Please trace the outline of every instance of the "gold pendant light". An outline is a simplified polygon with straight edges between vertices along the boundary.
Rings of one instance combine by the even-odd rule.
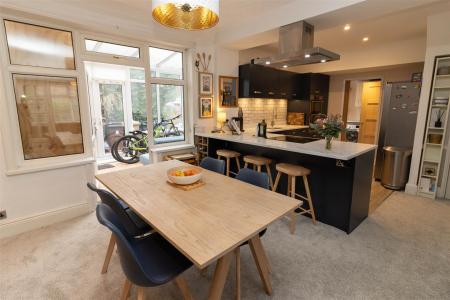
[[[191,30],[199,30],[211,28],[217,24],[219,20],[219,0],[152,0],[152,15],[155,21],[165,26],[173,28]]]

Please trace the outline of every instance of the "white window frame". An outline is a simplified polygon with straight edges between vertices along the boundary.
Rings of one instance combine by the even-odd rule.
[[[83,63],[87,61],[111,64],[118,64],[132,67],[143,68],[145,71],[145,77],[147,104],[147,122],[149,145],[149,151],[156,149],[162,150],[165,148],[172,149],[178,146],[193,145],[193,117],[192,110],[187,104],[193,102],[188,100],[191,98],[187,84],[190,72],[187,72],[188,51],[184,48],[170,45],[145,41],[129,40],[112,36],[90,32],[81,32],[79,41],[81,50],[80,59]],[[183,101],[184,133],[185,137],[184,141],[155,144],[153,136],[152,94],[150,85],[154,83],[183,86]],[[181,80],[151,77],[149,47],[165,49],[173,51],[181,52],[183,56],[183,79]],[[140,57],[138,58],[101,53],[86,50],[85,39],[96,40],[108,43],[112,43],[140,48]]]
[[[192,119],[190,113],[190,111],[187,106],[189,95],[188,96],[187,81],[187,53],[186,49],[182,49],[159,44],[153,44],[148,46],[146,56],[148,61],[149,73],[146,72],[146,78],[150,85],[149,89],[150,91],[150,97],[152,96],[151,91],[151,84],[159,84],[181,86],[183,87],[183,110],[184,132],[184,141],[170,142],[158,144],[154,144],[153,130],[152,101],[147,102],[151,104],[147,109],[147,113],[151,115],[151,124],[148,122],[149,132],[151,132],[151,139],[150,150],[157,149],[171,148],[182,145],[191,145],[193,140],[191,127],[192,123]],[[149,49],[150,47],[163,49],[182,53],[182,79],[175,79],[156,77],[151,77],[150,60]],[[151,125],[151,131],[149,130]]]
[[[4,19],[71,32],[72,38],[75,63],[75,70],[56,69],[41,67],[10,65],[9,55],[3,55],[0,59],[0,126],[2,142],[5,155],[6,175],[14,175],[88,164],[95,162],[94,151],[92,119],[90,108],[87,77],[84,65],[85,61],[97,62],[111,64],[120,64],[132,67],[144,68],[145,76],[147,104],[147,114],[149,138],[149,150],[156,149],[161,150],[165,148],[172,149],[185,147],[193,144],[193,95],[187,85],[192,83],[188,61],[192,59],[192,52],[181,47],[148,41],[127,40],[113,35],[82,31],[74,27],[70,27],[59,24],[2,12],[0,16],[0,52],[9,54],[4,23]],[[13,80],[12,73],[62,77],[72,77],[77,79],[78,96],[84,153],[78,154],[28,160],[24,159]],[[184,129],[185,141],[172,142],[155,145],[153,137],[153,127],[151,83],[156,83],[183,86],[183,99]],[[151,78],[149,47],[154,47],[181,52],[183,56],[183,80],[156,78]],[[95,52],[86,50],[85,39],[89,39],[140,48],[140,57],[136,58]]]
[[[5,98],[0,101],[1,131],[6,164],[6,175],[13,175],[67,167],[92,163],[94,161],[93,154],[93,146],[91,142],[90,135],[92,130],[90,122],[90,113],[87,99],[87,89],[84,78],[84,69],[81,61],[78,55],[80,51],[77,41],[79,37],[77,31],[71,28],[48,22],[43,22],[10,15],[0,15],[0,49],[2,53],[9,53],[4,23],[4,19],[38,26],[42,26],[58,30],[70,31],[72,35],[73,48],[75,63],[75,70],[70,70],[40,67],[16,65],[11,65],[9,55],[3,55],[0,63],[2,80],[0,85],[3,85],[4,92],[0,97]],[[23,150],[13,80],[13,74],[20,74],[63,77],[69,77],[77,79],[77,86],[84,153],[44,158],[25,160]]]

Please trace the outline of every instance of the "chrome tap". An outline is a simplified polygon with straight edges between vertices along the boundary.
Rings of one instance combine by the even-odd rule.
[[[275,126],[275,120],[277,117],[277,112],[276,108],[273,108],[272,115],[272,119],[270,124],[272,128]]]

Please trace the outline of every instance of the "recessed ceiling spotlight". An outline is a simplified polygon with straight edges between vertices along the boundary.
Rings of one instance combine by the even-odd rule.
[[[270,65],[270,61],[266,61],[265,63],[266,65]]]
[[[347,23],[344,27],[344,30],[347,31],[351,29],[351,26],[348,24]]]
[[[321,62],[322,63],[324,63],[328,61],[326,59],[322,59]]]
[[[310,58],[310,54],[305,54],[304,58],[305,57],[306,58]]]
[[[369,39],[369,37],[365,37],[361,40],[364,42],[367,42]]]
[[[287,65],[283,65],[283,68],[287,68],[288,66]]]

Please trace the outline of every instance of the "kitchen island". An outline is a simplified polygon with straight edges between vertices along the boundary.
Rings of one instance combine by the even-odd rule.
[[[247,133],[240,135],[233,135],[229,133],[196,133],[196,135],[208,139],[208,156],[217,157],[216,153],[217,149],[227,149],[237,151],[243,155],[260,155],[273,160],[272,177],[276,176],[275,163],[289,163],[304,166],[312,171],[308,178],[317,219],[321,222],[338,228],[348,233],[352,232],[368,215],[374,161],[376,146],[365,144],[333,141],[332,150],[325,149],[325,141],[321,140],[305,143],[298,143],[263,138]],[[282,176],[277,191],[285,194],[287,190],[287,176]],[[303,185],[299,183],[296,187],[297,194],[305,194]],[[278,136],[275,132],[267,134],[269,138]]]

